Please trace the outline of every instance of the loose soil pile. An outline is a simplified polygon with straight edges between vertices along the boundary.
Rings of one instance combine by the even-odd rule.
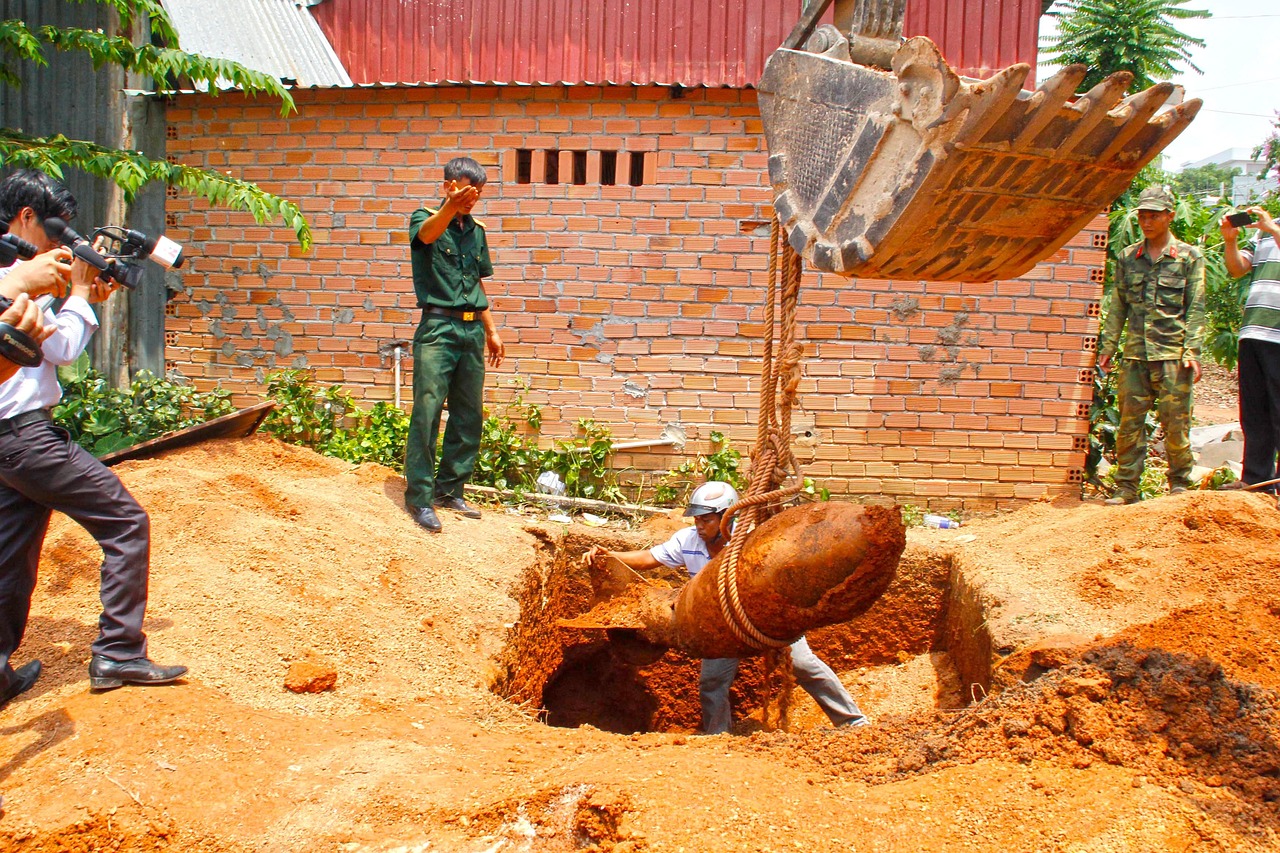
[[[897,581],[864,618],[811,634],[813,647],[838,670],[875,725],[834,732],[808,697],[797,692],[788,731],[764,730],[758,662],[745,666],[734,693],[741,718],[735,736],[697,737],[696,661],[618,641],[602,631],[563,632],[553,622],[586,612],[592,594],[576,559],[590,544],[640,548],[654,532],[560,526],[495,508],[476,521],[446,515],[444,534],[425,535],[403,511],[403,480],[383,468],[350,466],[263,438],[219,442],[118,467],[122,478],[152,515],[154,541],[148,630],[154,659],[191,666],[186,684],[89,694],[85,666],[96,629],[98,549],[78,527],[56,517],[47,539],[28,635],[14,663],[40,657],[47,670],[35,688],[0,712],[0,850],[381,851],[1058,850],[1275,849],[1280,802],[1280,517],[1273,498],[1239,493],[1195,493],[1121,508],[1044,503],[952,531],[912,530]],[[333,690],[295,694],[283,686],[292,665],[337,674]]]

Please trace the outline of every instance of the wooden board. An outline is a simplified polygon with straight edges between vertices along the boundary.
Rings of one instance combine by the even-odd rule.
[[[273,401],[267,401],[212,420],[164,435],[99,457],[99,461],[108,466],[130,459],[145,458],[168,450],[226,437],[246,437],[256,432],[264,419],[276,405]]]

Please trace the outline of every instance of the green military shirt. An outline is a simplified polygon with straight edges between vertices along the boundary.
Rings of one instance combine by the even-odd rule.
[[[484,227],[470,215],[463,218],[461,227],[456,217],[437,240],[427,245],[417,237],[424,222],[437,211],[427,208],[415,210],[410,219],[411,257],[413,280],[419,308],[435,307],[459,310],[485,310],[489,305],[480,280],[492,276],[493,270]]]
[[[1118,255],[1111,299],[1098,350],[1100,356],[1114,355],[1122,328],[1127,328],[1128,332],[1122,358],[1152,361],[1165,360],[1200,359],[1205,311],[1205,261],[1200,249],[1175,239],[1159,258],[1152,260],[1145,247],[1145,239],[1124,249]]]

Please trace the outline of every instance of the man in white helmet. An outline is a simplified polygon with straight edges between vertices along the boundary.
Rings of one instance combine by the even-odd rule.
[[[672,568],[685,567],[691,577],[701,571],[727,544],[731,531],[721,530],[721,520],[726,510],[740,499],[733,486],[724,482],[710,481],[696,488],[684,515],[694,519],[694,526],[679,531],[666,542],[651,549],[628,552],[608,552],[598,546],[587,554],[588,561],[597,553],[607,553],[637,571],[652,570],[660,565]],[[790,646],[792,667],[797,683],[808,692],[837,727],[854,727],[867,725],[868,721],[830,667],[813,654],[805,638],[801,638]],[[730,731],[732,720],[729,692],[738,670],[738,658],[703,659],[701,667],[700,690],[703,733],[719,734]]]

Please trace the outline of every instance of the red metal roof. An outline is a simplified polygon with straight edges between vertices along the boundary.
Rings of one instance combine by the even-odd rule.
[[[621,85],[751,86],[759,79],[766,57],[780,45],[798,19],[803,0],[324,0],[311,9],[353,81],[358,84],[475,83],[609,83]],[[1016,61],[1034,62],[1041,0],[908,0],[904,34],[929,34],[962,74],[1003,67]]]
[[[963,76],[985,78],[1012,64],[1026,62],[1032,66],[1032,73],[1025,86],[1032,87],[1036,69],[1039,19],[1044,5],[1043,0],[913,0],[908,0],[903,30],[904,36],[925,35],[935,42],[948,62]]]

